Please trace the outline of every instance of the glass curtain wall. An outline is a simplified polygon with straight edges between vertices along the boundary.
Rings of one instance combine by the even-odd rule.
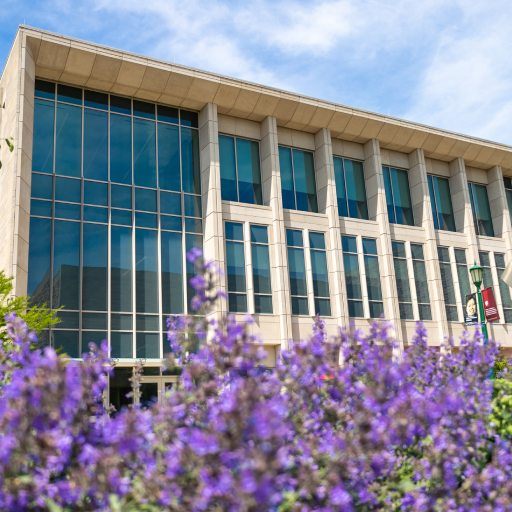
[[[184,285],[194,270],[185,258],[185,252],[195,246],[202,247],[202,222],[197,113],[130,99],[37,80],[35,91],[34,134],[28,292],[35,303],[45,302],[53,308],[62,307],[61,321],[51,334],[52,344],[72,357],[79,357],[89,342],[109,338],[111,356],[117,358],[161,358],[167,343],[162,340],[167,314],[188,312],[192,290]]]
[[[434,224],[435,229],[438,229],[450,231],[456,231],[453,209],[449,184],[449,180],[438,176],[428,175],[428,184]]]
[[[389,221],[396,224],[414,225],[413,213],[408,176],[408,171],[387,166],[383,166],[384,181],[387,204]]]
[[[283,146],[279,146],[279,156],[281,180],[283,207],[287,209],[306,211],[313,212],[318,212],[318,205],[317,200],[313,153],[308,151]]]
[[[220,134],[219,139],[220,165],[221,181],[221,191],[222,199],[226,200],[252,204],[262,204],[262,196],[260,162],[259,149],[259,142],[243,138],[230,136]]]
[[[475,228],[478,235],[482,235],[494,237],[495,236],[487,191],[487,186],[474,183],[468,183],[472,210]]]
[[[337,195],[338,211],[339,216],[364,219],[368,219],[368,211],[365,185],[364,170],[362,162],[334,156],[334,165],[335,179]]]

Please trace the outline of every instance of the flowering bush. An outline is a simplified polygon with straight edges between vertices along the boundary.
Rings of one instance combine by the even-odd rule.
[[[169,394],[163,402],[145,409],[134,406],[110,416],[100,401],[112,366],[106,355],[106,347],[94,348],[81,362],[64,360],[50,348],[31,350],[35,337],[15,314],[7,317],[8,333],[15,347],[11,355],[0,354],[0,497],[0,510],[227,511],[346,511],[396,510],[427,511],[512,510],[512,444],[508,405],[510,385],[495,386],[487,376],[497,350],[493,344],[484,347],[479,334],[463,336],[458,352],[441,354],[427,345],[425,328],[419,323],[414,342],[400,359],[394,357],[394,342],[386,323],[374,324],[369,333],[342,331],[335,339],[328,339],[321,320],[316,320],[311,338],[282,353],[276,369],[262,372],[264,353],[258,341],[249,334],[248,323],[238,323],[231,317],[209,319],[208,306],[220,297],[213,284],[215,269],[194,252],[191,256],[203,271],[192,283],[198,293],[193,305],[201,315],[193,318],[174,318],[169,321],[169,339],[173,352],[170,364],[183,364],[179,389]]]

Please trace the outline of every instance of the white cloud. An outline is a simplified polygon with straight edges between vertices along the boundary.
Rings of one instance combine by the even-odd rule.
[[[495,140],[512,143],[512,126],[510,122],[512,111],[512,73],[510,24],[512,20],[512,10],[508,7],[499,10],[490,10],[488,6],[475,2],[467,9],[465,8],[461,17],[462,27],[458,30],[447,31],[440,39],[429,63],[420,79],[416,90],[412,92],[412,105],[403,115],[408,118],[457,131]]]

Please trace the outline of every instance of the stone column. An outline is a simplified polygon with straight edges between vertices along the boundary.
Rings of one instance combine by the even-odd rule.
[[[472,266],[474,261],[479,261],[477,240],[472,211],[464,160],[460,157],[450,162],[450,189],[454,211],[455,222],[457,231],[465,233],[468,243],[469,256],[467,265]]]
[[[373,139],[364,144],[365,159],[364,164],[365,180],[369,209],[370,219],[377,221],[379,227],[380,239],[379,266],[380,270],[385,319],[391,322],[394,327],[400,350],[403,351],[403,340],[400,316],[391,242],[391,233],[388,216],[380,149],[379,140]]]
[[[203,247],[205,259],[215,261],[224,272],[225,269],[225,250],[224,245],[220,171],[219,154],[218,131],[217,106],[209,102],[199,113],[199,133],[201,178],[204,233]],[[214,313],[218,316],[227,310],[226,301],[220,301],[218,308]],[[222,291],[226,291],[226,281],[225,276],[219,276],[219,287]]]
[[[506,192],[504,185],[503,175],[501,167],[495,165],[488,173],[488,182],[487,189],[490,205],[492,220],[496,236],[505,239],[506,249],[508,253],[512,252],[512,229],[511,216],[508,208]],[[508,257],[512,259],[512,254]]]
[[[349,323],[348,309],[346,296],[340,226],[337,202],[332,146],[330,130],[323,128],[315,134],[315,170],[319,211],[325,212],[328,218],[329,229],[327,235],[328,240],[327,247],[327,257],[329,272],[329,280],[332,309],[332,313],[339,325],[347,327]]]
[[[281,345],[282,349],[287,349],[292,338],[291,313],[291,300],[289,284],[287,250],[281,191],[281,183],[279,161],[277,123],[275,117],[267,117],[260,125],[261,136],[260,147],[263,200],[264,204],[271,206],[272,216],[272,227],[270,239],[271,270],[273,275],[273,293],[275,313],[279,318]]]
[[[425,236],[424,253],[432,316],[432,320],[436,322],[440,342],[448,333],[448,326],[442,286],[441,274],[437,251],[437,245],[430,198],[424,152],[422,149],[418,149],[409,154],[409,180],[415,220],[417,225],[424,229]]]

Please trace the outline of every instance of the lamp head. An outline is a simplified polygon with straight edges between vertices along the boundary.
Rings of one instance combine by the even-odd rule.
[[[472,280],[477,289],[480,289],[483,279],[483,268],[480,266],[475,262],[474,264],[469,270]]]

